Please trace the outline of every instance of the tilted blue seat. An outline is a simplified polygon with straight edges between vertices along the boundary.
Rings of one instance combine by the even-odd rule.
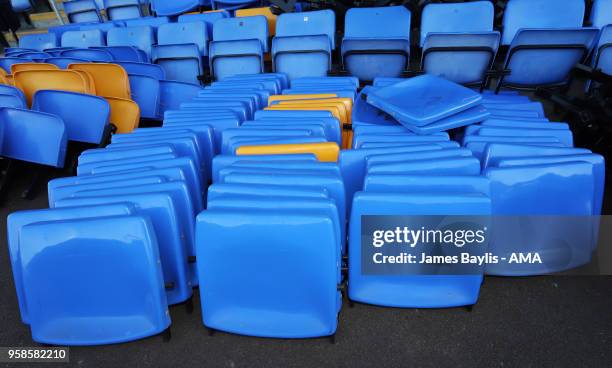
[[[78,23],[99,22],[103,22],[103,19],[100,13],[98,6],[94,0],[72,0],[63,3],[64,11],[66,14],[70,23]]]
[[[488,127],[484,126],[478,130],[477,135],[484,136],[489,136],[496,137],[494,136],[524,137],[554,137],[556,138],[567,147],[573,147],[573,135],[570,130],[550,129],[533,129],[517,128]]]
[[[234,155],[216,155],[212,161],[212,176],[213,182],[217,182],[219,171],[231,165],[243,162],[250,162],[265,163],[269,161],[275,162],[294,161],[305,162],[303,161],[316,162],[316,157],[312,154],[298,154],[294,155],[259,155],[255,156],[251,155],[242,155],[238,156]]]
[[[66,58],[70,58],[83,59],[88,60],[92,62],[113,62],[114,59],[111,53],[105,50],[89,48],[77,48],[73,49],[68,49],[61,52],[60,56]]]
[[[54,115],[39,112],[10,108],[1,108],[0,113],[0,118],[3,128],[2,156],[14,159],[60,168],[64,166],[67,143],[67,133],[63,120]]]
[[[518,158],[528,156],[537,156],[544,157],[578,154],[588,154],[592,153],[590,150],[582,148],[554,147],[536,146],[506,143],[492,143],[487,145],[486,150],[484,151],[482,163],[483,168],[497,166],[500,159]]]
[[[139,177],[124,179],[107,179],[104,181],[98,181],[90,183],[81,183],[69,185],[55,186],[53,190],[53,203],[60,200],[79,196],[79,193],[84,194],[89,191],[96,190],[114,189],[118,188],[151,184],[158,184],[167,182],[166,178],[162,176],[139,176]],[[98,179],[100,177],[93,176]]]
[[[57,37],[52,33],[45,33],[41,34],[22,35],[19,39],[19,47],[22,48],[36,50],[41,51],[59,46]]]
[[[397,153],[376,155],[368,156],[366,159],[366,169],[368,174],[377,172],[386,172],[401,171],[403,167],[409,167],[409,165],[415,161],[426,160],[438,158],[449,158],[472,157],[471,151],[465,148],[451,148],[447,149],[419,152],[405,153]]]
[[[344,69],[361,80],[370,81],[377,77],[397,77],[407,70],[410,56],[410,39],[411,13],[405,6],[392,6],[390,7],[366,8],[351,8],[346,12],[345,21],[345,33],[342,42],[342,61]]]
[[[0,108],[7,107],[12,108],[23,109],[27,109],[27,104],[25,100],[18,97],[12,94],[0,94]]]
[[[186,23],[199,21],[206,23],[208,39],[211,40],[213,39],[213,25],[217,20],[231,17],[227,11],[218,11],[214,12],[183,14],[178,17],[178,22],[181,23],[188,22]]]
[[[26,101],[25,93],[16,87],[7,85],[0,84],[0,94],[14,96],[23,101]]]
[[[24,287],[20,260],[21,256],[21,251],[20,234],[23,227],[27,225],[39,222],[58,221],[72,219],[113,216],[128,215],[135,213],[134,207],[127,203],[117,204],[96,206],[78,207],[63,209],[51,209],[19,211],[11,213],[7,219],[7,237],[13,275],[22,322],[29,325],[29,316]]]
[[[491,212],[491,200],[482,194],[448,193],[430,193],[426,192],[416,193],[396,193],[360,192],[356,194],[353,203],[349,230],[349,284],[348,295],[351,300],[376,305],[410,308],[439,308],[472,305],[477,302],[481,283],[483,278],[481,274],[454,275],[424,274],[384,274],[366,274],[362,262],[373,262],[363,251],[372,244],[361,244],[366,238],[362,232],[362,224],[363,216],[374,215],[407,216],[457,215],[462,216],[489,216]]]
[[[165,72],[159,65],[146,63],[142,62],[125,62],[119,61],[115,63],[124,68],[129,75],[141,75],[151,77],[161,81],[166,79]]]
[[[104,0],[104,7],[107,16],[109,20],[118,20],[138,18],[143,16],[141,5],[139,0]]]
[[[372,174],[368,174],[364,183],[364,191],[369,192],[392,193],[447,193],[451,192],[454,193],[469,194],[478,193],[486,196],[490,196],[490,184],[488,179],[481,176],[434,175],[427,176],[423,175]]]
[[[501,224],[496,226],[499,231],[489,246],[489,250],[496,255],[511,261],[512,254],[537,254],[542,262],[502,262],[485,266],[487,274],[510,276],[536,275],[564,271],[590,262],[594,238],[592,215],[595,207],[594,196],[595,185],[594,166],[591,162],[566,162],[497,168],[492,166],[484,170],[484,175],[491,180],[491,195],[493,214],[500,217]],[[515,218],[510,220],[502,220],[508,216]]]
[[[152,7],[154,8],[155,12],[158,16],[174,16],[189,12],[190,11],[197,8],[200,4],[200,0],[175,0],[171,1],[161,0],[151,0]]]
[[[115,216],[101,218],[59,221],[33,224],[24,227],[21,232],[21,258],[25,298],[28,302],[30,324],[34,342],[61,345],[94,345],[124,342],[158,334],[168,328],[170,321],[161,270],[158,263],[159,256],[158,245],[149,218],[140,216]]]
[[[138,209],[138,213],[149,216],[153,226],[155,235],[159,243],[159,257],[156,257],[156,262],[161,259],[162,272],[165,282],[171,287],[166,290],[168,304],[175,304],[183,302],[191,297],[192,293],[191,280],[188,270],[188,262],[186,242],[181,239],[181,226],[179,222],[180,217],[178,211],[177,205],[172,195],[166,192],[150,192],[123,194],[118,192],[111,195],[91,196],[87,197],[83,196],[70,198],[56,201],[55,206],[59,208],[68,207],[129,202],[133,203]]]
[[[335,47],[335,13],[331,10],[296,13],[284,13],[277,18],[276,35],[272,42],[272,59],[274,71],[287,74],[291,80],[301,77],[314,76],[326,76],[331,67],[331,54]]]
[[[140,115],[142,118],[157,119],[160,117],[159,111],[160,97],[160,84],[158,79],[145,75],[129,74],[131,96],[132,100],[138,104],[140,108]]]
[[[125,158],[118,162],[122,165],[133,164],[138,164],[145,165],[151,162],[174,159],[180,156],[180,154],[172,152],[174,153],[151,154],[153,155]],[[95,175],[99,169],[103,169],[111,165],[117,164],[116,160],[107,160],[103,161],[98,161],[79,165],[77,169],[77,175],[82,176]],[[140,147],[128,147],[131,148],[137,149]],[[115,146],[110,148],[116,148]]]
[[[470,156],[453,156],[458,153],[447,153],[443,150],[439,152],[428,154],[423,154],[422,157],[440,157],[434,158],[426,158],[419,160],[410,161],[408,160],[401,162],[373,165],[367,168],[367,174],[382,174],[395,173],[399,174],[428,175],[479,175],[481,169],[480,162],[477,158]]]
[[[199,118],[197,115],[172,118],[167,118],[164,120],[163,127],[177,129],[177,128],[194,129],[201,129],[207,127],[212,128],[214,137],[214,150],[215,154],[219,154],[221,151],[222,132],[226,129],[232,128],[236,128],[240,126],[240,120],[234,115],[217,115],[209,116],[206,118]]]
[[[107,42],[108,46],[133,46],[145,52],[148,58],[147,61],[150,60],[152,45],[155,44],[155,35],[152,27],[148,26],[136,26],[132,27],[120,27],[109,30],[107,34]]]
[[[162,114],[167,110],[179,109],[183,102],[195,98],[202,89],[199,85],[174,81],[160,81],[160,113]]]
[[[326,199],[330,198],[328,192],[325,188],[321,188],[302,186],[293,186],[291,187],[280,185],[247,184],[231,183],[218,183],[210,185],[207,198],[211,201],[220,198],[227,198],[236,195],[240,196],[242,195],[266,197],[271,196],[278,196],[298,198],[307,198]]]
[[[209,328],[242,334],[266,337],[304,338],[331,335],[335,333],[341,301],[337,286],[339,279],[339,265],[337,261],[337,246],[334,240],[334,226],[328,215],[323,211],[228,209],[216,209],[202,212],[197,218],[196,231],[196,242],[199,274],[207,286],[203,291],[202,298],[203,324]],[[242,262],[230,272],[229,263],[236,265],[232,259],[246,253],[252,254],[252,261]],[[300,236],[295,237],[291,250],[287,252],[283,238],[294,233],[298,223]],[[246,248],[243,239],[246,234],[252,234],[256,240],[255,247]],[[231,284],[236,285],[231,293],[222,292]],[[237,217],[242,220],[238,229],[234,225]],[[297,267],[301,272],[286,272]],[[265,274],[258,271],[263,268],[267,270]],[[307,288],[310,293],[304,293],[302,288]],[[261,275],[254,279],[253,274]]]
[[[4,69],[4,70],[7,74],[11,74],[11,67],[13,64],[17,64],[21,63],[28,62],[28,60],[23,58],[17,57],[1,57],[0,60],[0,68]]]
[[[67,69],[70,64],[79,63],[87,63],[92,61],[90,60],[80,58],[62,57],[50,57],[52,58],[45,59],[44,62],[58,66],[61,69]]]
[[[32,110],[34,110],[56,115],[62,119],[65,125],[68,140],[96,144],[102,144],[106,134],[109,128],[110,106],[104,98],[90,95],[65,91],[47,90],[40,90],[35,93],[32,104]]]
[[[217,20],[214,24],[213,29],[213,41],[210,46],[210,68],[212,73],[217,80],[222,80],[227,77],[242,74],[262,73],[264,70],[264,64],[263,59],[264,53],[268,52],[268,23],[266,17],[262,16],[255,16],[251,17],[227,18]]]
[[[95,47],[90,47],[94,49],[103,50],[109,52],[112,56],[114,61],[118,61],[137,62],[146,61],[142,56],[143,52],[137,48],[132,46],[99,46]]]

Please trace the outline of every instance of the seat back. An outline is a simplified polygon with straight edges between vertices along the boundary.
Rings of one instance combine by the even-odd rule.
[[[588,56],[592,49],[598,34],[597,28],[578,28],[574,29],[523,29],[518,31],[511,44],[505,63],[505,68],[510,70],[510,74],[504,78],[503,82],[511,85],[526,86],[537,86],[563,84],[567,82],[570,72],[576,64],[581,62]]]
[[[268,33],[271,38],[275,36],[276,27],[277,15],[272,12],[270,7],[261,7],[259,8],[255,8],[237,9],[235,12],[235,17],[245,17],[258,16],[260,15],[266,17],[268,24]]]
[[[107,44],[110,46],[133,46],[145,52],[150,59],[152,46],[155,42],[155,36],[152,27],[148,26],[139,26],[137,27],[130,27],[114,28],[108,31],[107,38]]]
[[[427,33],[461,33],[488,32],[493,30],[494,10],[493,4],[489,1],[473,1],[475,2],[453,3],[440,4],[430,3],[425,6],[422,13],[421,23],[420,44],[423,47]]]
[[[268,26],[267,19],[263,16],[258,15],[240,18],[227,18],[216,21],[213,28],[213,39],[215,42],[220,41],[231,41],[250,40],[255,39],[260,41],[264,52],[268,52]]]
[[[78,23],[103,22],[103,19],[100,13],[98,6],[94,0],[72,0],[63,3],[64,12],[65,12],[71,24],[72,23]]]
[[[61,57],[65,57],[89,60],[93,62],[112,62],[114,59],[111,53],[105,50],[98,49],[82,48],[74,49],[68,49],[61,52],[60,55]]]
[[[103,46],[106,44],[104,35],[102,31],[97,29],[89,30],[69,31],[63,33],[61,40],[61,46],[63,47],[86,48],[94,46]]]
[[[160,83],[158,79],[148,76],[143,75],[129,74],[130,87],[131,93],[131,99],[139,105],[142,118],[156,119],[159,118],[160,88]]]
[[[110,122],[117,127],[117,133],[128,133],[137,128],[140,120],[140,107],[132,100],[113,97],[105,97],[110,106]]]
[[[60,68],[53,64],[43,63],[17,63],[19,64],[15,64],[11,65],[11,74],[15,74],[15,73],[20,71],[35,70],[60,70],[58,69]]]
[[[0,58],[0,68],[4,70],[5,74],[10,74],[11,72],[11,66],[14,64],[21,63],[25,63],[29,61],[28,59],[15,57],[4,57]]]
[[[160,66],[155,64],[142,63],[130,62],[117,62],[117,64],[123,67],[128,74],[145,75],[154,78],[158,80],[165,80],[166,78],[164,69]]]
[[[191,22],[189,23],[170,23],[161,25],[158,30],[158,36],[157,40],[159,45],[188,44],[196,44],[201,55],[208,55],[208,34],[205,22]]]
[[[190,11],[197,8],[200,4],[200,0],[175,0],[171,1],[161,0],[151,0],[152,5],[157,15],[162,16],[174,16],[189,12]]]
[[[84,94],[64,91],[44,90],[40,90],[34,96],[32,106],[32,110],[39,111],[59,116],[64,122],[68,140],[96,144],[101,144],[104,137],[104,134],[109,122],[110,112],[110,107],[107,101],[100,97]]]
[[[160,81],[160,114],[164,114],[165,111],[179,109],[181,104],[198,96],[198,92],[202,90],[200,86],[192,84],[173,81]]]
[[[59,90],[70,91],[80,93],[90,93],[90,86],[85,77],[76,71],[68,70],[32,70],[17,72],[14,76],[15,86],[23,91],[30,106],[34,94],[39,90]]]
[[[224,11],[213,11],[215,12],[195,13],[183,14],[178,17],[178,23],[203,22],[206,24],[208,39],[211,40],[213,39],[213,25],[217,20],[230,17],[229,16],[228,12]]]
[[[97,95],[105,97],[114,97],[124,99],[130,99],[131,97],[129,80],[127,72],[120,66],[116,64],[92,63],[83,63],[81,64],[72,64],[69,66],[69,70],[75,70],[87,72],[93,77],[95,83]]]
[[[19,39],[19,48],[30,49],[41,51],[59,46],[56,35],[52,33],[41,33],[43,34],[38,34],[22,35]]]
[[[104,7],[107,16],[109,20],[118,20],[138,18],[143,16],[141,8],[141,4],[139,0],[104,0]]]
[[[67,144],[67,137],[64,122],[57,116],[39,112],[10,108],[2,108],[0,112],[0,121],[3,127],[2,155],[9,158],[61,168],[64,164]]]
[[[608,0],[594,0],[591,11],[590,18],[591,25],[600,29],[608,25],[612,24],[612,2]]]
[[[314,11],[297,13],[284,13],[277,18],[276,31],[276,36],[281,37],[299,36],[326,35],[330,41],[332,49],[335,49],[335,13],[331,10]]]
[[[389,7],[357,8],[352,8],[347,11],[345,17],[345,38],[378,38],[382,39],[389,38],[410,39],[411,13],[405,6],[391,6]]]
[[[559,2],[555,0],[509,0],[504,11],[502,42],[503,45],[510,45],[517,32],[522,29],[539,28],[553,29],[560,28],[578,28],[582,27],[585,10],[585,4],[584,0],[568,0]]]

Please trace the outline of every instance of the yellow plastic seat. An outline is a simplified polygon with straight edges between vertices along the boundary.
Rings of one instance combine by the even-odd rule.
[[[262,155],[285,154],[298,154],[311,153],[315,155],[320,162],[337,162],[340,149],[336,143],[330,142],[325,142],[323,143],[312,143],[290,144],[267,145],[247,146],[242,146],[237,149],[236,154],[239,155]]]
[[[269,107],[273,105],[273,102],[280,101],[306,100],[313,99],[335,98],[338,96],[335,94],[298,94],[294,95],[273,95],[268,98]]]
[[[11,65],[11,73],[14,74],[17,72],[21,71],[34,70],[59,70],[60,68],[53,64],[45,63],[37,63],[31,62],[33,63],[19,63]]]
[[[35,92],[39,90],[61,90],[82,93],[89,93],[89,84],[83,76],[83,75],[75,71],[67,70],[29,70],[17,72],[13,77],[15,86],[23,91],[27,99],[28,105],[31,105],[32,98]]]
[[[140,108],[135,102],[128,99],[124,99],[112,97],[106,97],[106,100],[109,102],[111,110],[110,117],[110,122],[117,127],[117,133],[129,133],[138,127],[140,119]]]
[[[297,104],[310,106],[311,105],[321,105],[334,104],[338,103],[343,105],[346,111],[347,117],[347,123],[351,124],[351,118],[353,103],[352,99],[348,98],[327,98],[323,99],[307,99],[288,101],[279,101],[278,104],[283,105],[293,105]]]
[[[87,88],[89,94],[96,95],[95,81],[94,80],[91,74],[87,72],[79,70],[74,70],[74,71],[82,76],[86,82]]]
[[[14,80],[14,76],[12,75],[6,75],[7,84],[13,86],[15,86]]]
[[[261,15],[266,17],[268,22],[268,30],[270,38],[275,36],[276,23],[277,19],[277,15],[272,12],[270,7],[260,7],[258,8],[251,8],[239,9],[235,11],[235,17],[242,17],[257,16]]]
[[[98,96],[107,97],[112,97],[131,100],[130,86],[127,72],[120,66],[116,64],[104,63],[75,63],[68,66],[68,70],[79,70],[89,73],[92,77],[95,83],[95,91]]]

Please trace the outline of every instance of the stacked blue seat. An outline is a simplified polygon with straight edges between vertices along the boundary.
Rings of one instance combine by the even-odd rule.
[[[252,16],[254,17],[225,18],[215,21],[213,28],[213,41],[210,45],[210,70],[215,80],[222,80],[233,75],[261,73],[264,71],[264,53],[268,53],[268,22],[265,16]]]
[[[344,70],[364,81],[371,81],[376,77],[398,77],[408,69],[410,54],[411,13],[405,6],[393,6],[391,7],[365,8],[354,8],[347,10],[345,18],[345,33],[342,42],[342,62]]]
[[[276,35],[273,40],[271,53],[274,71],[287,74],[291,80],[302,77],[319,77],[326,76],[331,69],[332,52],[335,48],[335,13],[331,10],[323,10],[307,12],[282,14],[278,17],[276,25]]]
[[[448,134],[444,133],[422,136],[391,126],[354,126],[354,149],[341,152],[339,163],[346,186],[347,200],[351,200],[349,230],[349,298],[354,301],[384,306],[430,308],[470,306],[477,302],[484,270],[464,275],[414,270],[406,274],[368,274],[364,268],[365,262],[372,262],[363,251],[373,245],[364,243],[362,216],[408,216],[412,217],[444,215],[449,216],[489,216],[491,212],[491,203],[488,180],[480,175],[480,162],[468,149],[460,148],[458,143],[450,140]]]
[[[292,80],[291,83],[290,88],[283,89],[282,94],[320,94],[333,93],[341,97],[345,97],[355,99],[357,95],[357,90],[359,86],[359,78],[351,76],[349,77],[303,77]]]

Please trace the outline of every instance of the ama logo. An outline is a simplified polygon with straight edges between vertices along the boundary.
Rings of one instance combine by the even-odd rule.
[[[542,262],[541,258],[539,254],[540,253],[534,252],[536,253],[512,253],[508,262],[509,263],[513,263],[520,264],[524,263],[535,264],[541,264]]]

